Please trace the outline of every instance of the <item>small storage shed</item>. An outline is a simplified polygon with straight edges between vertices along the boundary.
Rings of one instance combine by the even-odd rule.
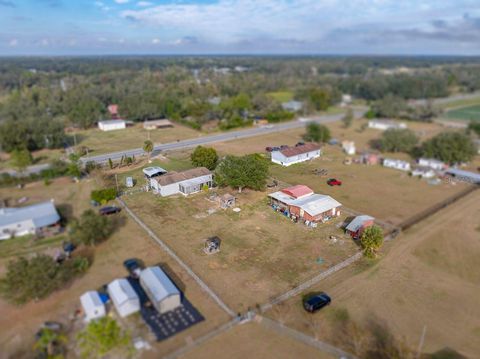
[[[140,301],[138,296],[131,285],[126,278],[117,279],[112,282],[107,286],[107,290],[110,297],[118,313],[121,317],[125,317],[136,312],[140,311]]]
[[[158,267],[148,267],[141,272],[140,277],[140,284],[146,293],[152,304],[160,314],[162,314],[175,309],[181,305],[181,293],[167,275]]]
[[[144,129],[149,130],[153,130],[157,129],[173,127],[173,126],[172,122],[167,119],[162,119],[158,120],[154,120],[144,121],[143,124]]]
[[[356,151],[355,143],[352,141],[342,141],[342,148],[346,154],[351,155],[355,155]]]
[[[366,215],[361,215],[356,217],[349,223],[345,229],[348,234],[353,238],[359,238],[365,229],[373,225],[375,220],[373,217]]]
[[[98,319],[106,315],[106,311],[104,303],[103,303],[99,294],[97,291],[89,291],[81,295],[80,300],[83,310],[85,314],[85,320],[88,322],[95,319]]]

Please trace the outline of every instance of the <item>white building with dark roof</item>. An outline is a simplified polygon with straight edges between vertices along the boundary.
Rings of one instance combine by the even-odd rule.
[[[211,171],[204,167],[199,167],[180,172],[173,172],[157,177],[152,178],[150,181],[150,185],[154,192],[164,197],[177,194],[187,195],[200,192],[205,185],[210,189],[213,185],[213,175]]]
[[[158,267],[148,267],[141,272],[140,277],[140,283],[147,295],[153,305],[157,310],[161,314],[175,309],[181,305],[181,293],[167,275]]]
[[[140,311],[140,302],[139,298],[137,294],[127,279],[121,278],[113,281],[107,286],[107,290],[110,297],[114,305],[116,310],[121,317],[125,317],[136,312]]]
[[[273,151],[271,154],[271,162],[279,164],[283,166],[289,166],[294,164],[303,162],[314,159],[320,157],[321,152],[321,148],[318,144],[312,143],[306,143],[306,144],[293,147],[289,147],[278,151]]]
[[[46,228],[58,225],[61,218],[56,209],[52,201],[48,201],[24,207],[12,208],[0,208],[0,240],[10,239],[10,238],[19,236],[39,234]]]

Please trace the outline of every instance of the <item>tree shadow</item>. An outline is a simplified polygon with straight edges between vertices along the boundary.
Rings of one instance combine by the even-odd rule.
[[[57,211],[58,211],[61,218],[61,225],[64,226],[70,221],[74,218],[72,205],[65,203],[63,203],[56,206]]]

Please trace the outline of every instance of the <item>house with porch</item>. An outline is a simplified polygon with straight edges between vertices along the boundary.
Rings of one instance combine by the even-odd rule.
[[[302,145],[298,145],[294,147],[290,147],[277,151],[273,151],[271,155],[271,162],[279,164],[283,166],[289,166],[293,164],[299,163],[314,159],[320,157],[321,149],[319,145],[314,143],[307,143]]]
[[[308,225],[315,224],[319,222],[323,223],[332,218],[339,216],[341,204],[330,196],[326,195],[316,194],[309,187],[302,185],[297,185],[273,193],[269,195],[270,204],[272,208],[290,218],[295,222],[300,220]]]
[[[213,175],[211,171],[204,167],[199,167],[180,172],[172,172],[156,177],[150,178],[150,185],[155,194],[159,194],[163,197],[178,194],[187,195],[199,192],[205,187],[210,188],[213,186]]]

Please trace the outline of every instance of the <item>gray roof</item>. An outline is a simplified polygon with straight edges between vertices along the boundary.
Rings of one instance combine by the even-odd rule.
[[[164,169],[160,167],[156,166],[150,166],[152,167],[147,167],[142,170],[144,174],[150,177],[161,174],[164,174],[168,172]]]
[[[174,295],[180,295],[180,292],[167,275],[158,267],[149,267],[141,271],[140,278],[145,286],[147,286],[150,292],[153,296],[152,300],[159,302],[168,297]]]
[[[480,174],[455,168],[450,168],[445,171],[445,173],[446,173],[466,182],[468,182],[480,184]]]
[[[366,215],[361,215],[356,217],[347,225],[346,230],[353,232],[357,232],[362,226],[365,221],[375,220],[374,219],[374,218],[370,216]]]
[[[61,219],[52,201],[48,201],[28,206],[16,208],[0,208],[0,226],[7,226],[21,222],[31,220],[36,228],[41,228],[55,224]]]

